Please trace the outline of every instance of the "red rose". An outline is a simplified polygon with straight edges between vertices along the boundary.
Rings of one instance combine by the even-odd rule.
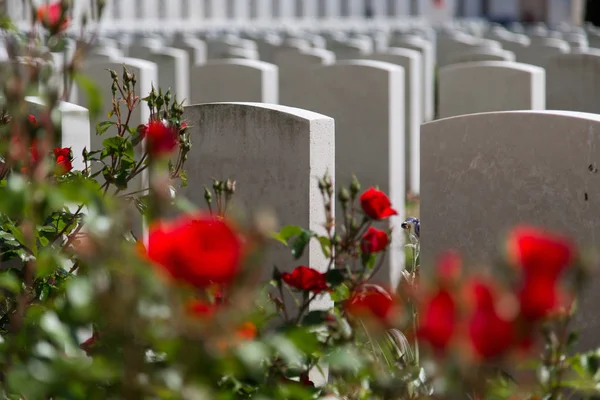
[[[419,337],[428,343],[437,350],[445,350],[453,337],[457,323],[457,309],[454,298],[448,290],[441,289],[428,299],[420,313],[420,327],[418,333]]]
[[[287,273],[282,274],[282,280],[292,287],[302,291],[309,291],[315,293],[319,293],[328,289],[326,279],[326,275],[314,269],[304,266],[299,266],[294,269],[291,274]]]
[[[515,263],[522,268],[524,276],[537,277],[545,276],[551,278],[556,278],[572,263],[574,256],[574,250],[572,245],[567,239],[541,230],[533,227],[525,226],[515,228],[509,236],[508,243],[509,258]]]
[[[28,115],[27,119],[30,126],[33,127],[37,127],[38,125],[38,123],[36,117],[32,115]]]
[[[146,138],[149,153],[156,156],[170,154],[177,145],[177,132],[172,128],[159,121],[154,120],[150,122],[140,130],[141,135]]]
[[[516,339],[516,331],[514,321],[508,319],[497,313],[499,308],[497,296],[491,285],[483,282],[475,282],[469,288],[472,296],[475,302],[474,310],[468,321],[468,336],[473,349],[478,356],[483,359],[490,359],[495,358],[510,350],[515,343]]]
[[[53,151],[54,155],[56,158],[56,165],[58,170],[58,174],[61,175],[72,170],[72,165],[71,148],[55,148]]]
[[[50,4],[42,4],[37,10],[37,21],[41,23],[44,28],[54,33],[59,33],[67,29],[70,21],[68,17],[62,15],[62,10],[61,1]]]
[[[186,308],[188,312],[191,316],[203,319],[207,317],[207,319],[212,317],[216,311],[217,305],[206,302],[199,300],[193,300],[186,303]]]
[[[363,253],[374,253],[379,252],[385,250],[389,243],[389,237],[387,233],[381,230],[371,227],[367,231],[363,236],[361,242],[361,249]]]
[[[379,286],[371,284],[365,284],[357,289],[352,295],[348,301],[347,310],[350,315],[360,318],[365,317],[372,318],[385,325],[390,324],[395,315],[396,307],[396,302],[392,295]]]
[[[521,315],[529,321],[535,321],[546,317],[553,312],[559,309],[564,304],[561,302],[562,298],[556,280],[547,278],[537,278],[535,279],[526,279],[521,289],[518,294],[520,305],[520,309]]]
[[[241,257],[241,243],[235,232],[224,221],[208,216],[199,215],[193,216],[187,215],[169,224],[160,224],[152,226],[149,231],[148,248],[147,254],[150,259],[162,267],[176,280],[186,282],[196,287],[205,288],[212,284],[228,284],[234,279],[240,267]]]
[[[373,219],[377,220],[384,219],[397,214],[397,211],[391,208],[391,203],[386,194],[371,187],[360,196],[360,200],[361,206],[366,215]]]

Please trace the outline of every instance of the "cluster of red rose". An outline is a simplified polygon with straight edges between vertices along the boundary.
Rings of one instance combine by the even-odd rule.
[[[509,236],[507,246],[510,264],[516,269],[518,279],[507,288],[484,277],[472,277],[465,282],[461,277],[461,260],[456,253],[447,253],[438,261],[435,287],[429,289],[421,288],[420,338],[440,354],[452,347],[468,351],[462,352],[480,360],[496,359],[513,353],[530,350],[534,342],[534,335],[540,323],[547,318],[566,313],[571,308],[572,298],[561,288],[561,279],[565,272],[574,263],[575,250],[572,244],[564,238],[532,227],[523,226],[515,228]]]
[[[184,216],[172,222],[162,222],[150,227],[147,257],[172,279],[200,289],[209,289],[215,285],[226,287],[234,280],[239,270],[243,255],[242,241],[228,223],[219,218],[201,214]],[[394,300],[390,294],[378,287],[370,285],[361,285],[350,298],[348,309],[353,315],[360,315],[366,312],[382,318],[391,318],[394,307]],[[283,274],[282,279],[291,287],[301,291],[320,293],[329,289],[325,274],[308,266],[299,266],[290,273]],[[361,195],[360,202],[365,215],[374,220],[382,220],[398,213],[391,207],[389,199],[383,192],[371,188]],[[362,237],[361,246],[363,252],[373,253],[384,251],[389,243],[388,234],[371,226]],[[194,300],[188,306],[192,313],[203,318],[210,317],[221,305],[222,300],[215,301]]]
[[[28,152],[27,149],[19,137],[15,136],[11,139],[10,152],[10,157],[15,160],[23,160],[29,157],[29,164],[32,169],[43,160],[43,156],[40,151],[40,146],[36,138],[32,140]],[[56,175],[62,175],[72,170],[72,162],[73,158],[71,148],[54,148],[52,151],[56,167],[55,171]],[[27,119],[28,128],[33,129],[33,130],[38,128],[38,121],[33,115],[29,115]],[[21,168],[21,172],[26,173],[27,171],[27,167]]]

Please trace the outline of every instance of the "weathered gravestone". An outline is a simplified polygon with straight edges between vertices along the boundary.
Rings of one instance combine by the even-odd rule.
[[[220,103],[189,106],[185,108],[184,117],[189,124],[195,144],[185,165],[190,185],[181,192],[198,206],[204,204],[204,184],[210,185],[213,179],[233,179],[237,181],[236,193],[234,197],[235,205],[231,212],[256,212],[271,209],[277,217],[279,228],[288,225],[297,225],[323,234],[325,218],[324,207],[317,180],[328,173],[334,174],[334,120],[326,116],[303,110],[283,106],[251,103]],[[297,265],[304,264],[323,271],[328,267],[318,242],[314,240],[307,252],[295,265],[287,248],[274,242],[266,265],[270,267],[274,264],[288,272]],[[272,272],[265,271],[265,276]]]
[[[74,157],[72,164],[75,170],[83,170],[85,167],[82,154],[85,147],[89,151],[91,138],[90,131],[89,113],[87,109],[78,105],[66,102],[60,102],[56,110],[56,114],[51,116],[53,120],[60,129],[60,132],[55,132],[58,136],[56,139],[56,146],[71,148]],[[28,113],[39,117],[40,113],[44,108],[44,103],[42,99],[38,97],[25,97],[29,108]]]
[[[399,66],[404,69],[405,77],[404,87],[405,95],[404,107],[405,117],[405,156],[406,164],[405,168],[407,189],[410,193],[419,194],[420,143],[419,141],[420,131],[420,126],[423,121],[421,108],[422,106],[421,94],[422,80],[422,58],[419,51],[399,48],[390,48],[385,52],[369,56],[370,59],[379,61],[388,62]]]
[[[307,82],[314,96],[306,99],[302,107],[334,117],[336,124],[336,156],[335,175],[338,186],[349,185],[354,174],[365,188],[376,186],[388,194],[399,216],[390,220],[390,226],[400,232],[399,221],[404,214],[405,191],[404,80],[404,70],[396,65],[380,61],[350,60],[315,69]],[[393,287],[397,284],[404,262],[404,250],[401,234],[396,233],[390,251],[390,258],[376,279]],[[338,221],[342,216],[338,207]]]
[[[469,50],[452,55],[449,59],[449,65],[453,64],[469,62],[486,61],[515,61],[516,58],[514,53],[506,50],[498,49],[472,49],[474,50]]]
[[[275,56],[275,63],[279,70],[279,103],[283,105],[295,107],[306,103],[306,99],[310,99],[313,95],[306,84],[306,81],[314,69],[321,66],[330,65],[335,62],[335,56],[331,51],[320,49],[311,49],[302,51],[290,50],[277,52]]]
[[[232,101],[237,102],[258,102],[278,104],[278,71],[277,66],[262,61],[239,59],[209,61],[204,65],[194,67],[192,72],[191,89],[190,95],[192,104],[212,102]]]
[[[600,113],[600,82],[598,78],[600,71],[600,50],[590,50],[586,52],[578,52],[556,56],[548,60],[546,68],[547,78],[547,105],[549,109],[565,110]]]
[[[568,235],[584,250],[595,250],[600,244],[600,177],[595,166],[600,165],[600,115],[561,111],[513,111],[469,115],[435,121],[422,126],[421,149],[421,257],[422,265],[431,267],[437,255],[451,248],[460,252],[470,266],[480,268],[500,258],[504,252],[501,240],[510,229],[520,224],[532,224]],[[581,330],[581,347],[588,349],[599,345],[600,317],[596,309],[600,296],[600,274],[596,271],[590,288],[584,295],[577,323]]]
[[[438,112],[440,118],[482,112],[520,110],[545,110],[545,94],[546,82],[544,69],[536,66],[511,62],[490,61],[450,65],[439,70],[439,97]]]
[[[107,114],[112,108],[112,93],[111,88],[112,80],[107,68],[116,71],[122,85],[123,67],[124,65],[130,73],[135,75],[137,81],[135,93],[144,99],[150,92],[153,86],[158,87],[158,74],[156,64],[143,60],[126,58],[115,60],[106,59],[94,61],[84,64],[83,71],[85,75],[94,78],[94,82],[99,91],[101,108],[97,118],[90,120],[91,139],[90,146],[91,151],[103,149],[103,140],[116,135],[116,128],[112,125],[102,136],[96,135],[96,127],[98,123],[107,119]],[[146,124],[151,116],[148,106],[142,101],[133,111],[129,120],[129,127],[134,128],[142,124]],[[142,173],[132,180],[124,193],[132,193],[147,189],[147,173]],[[132,209],[130,215],[132,219],[130,223],[137,237],[141,237],[144,231],[141,218],[137,210]],[[76,87],[78,104],[89,109],[89,94],[84,87]],[[127,113],[126,106],[121,102],[120,107],[121,113],[126,119]],[[138,147],[134,158],[139,161],[143,155]],[[96,166],[91,169],[95,171],[101,167]]]
[[[137,82],[135,92],[142,98],[147,96],[154,85],[155,89],[159,84],[156,64],[143,60],[127,58],[122,59],[112,60],[107,59],[95,61],[84,64],[83,72],[86,76],[93,77],[95,84],[100,91],[102,109],[101,107],[99,114],[101,121],[105,119],[108,113],[112,108],[112,80],[108,70],[114,70],[117,74],[122,85],[123,68],[125,67],[131,74],[136,75]],[[150,116],[150,112],[147,106],[143,102],[133,112],[129,122],[129,126],[134,127],[148,122]],[[91,149],[96,150],[102,148],[102,141],[112,133],[110,129],[102,136],[95,135],[96,124],[100,121],[91,121],[92,140],[91,138]],[[89,103],[88,94],[84,87],[76,87],[77,103],[89,109]],[[123,104],[121,104],[122,114],[127,115]]]
[[[146,48],[146,52],[138,51],[139,58],[156,64],[158,69],[158,80],[160,83],[160,88],[165,92],[170,89],[174,96],[177,96],[178,101],[185,101],[185,105],[189,104],[189,80],[190,78],[188,52],[182,49],[166,47],[158,45]]]
[[[542,67],[546,67],[548,60],[555,56],[568,53],[570,49],[568,43],[560,39],[548,38],[541,41],[531,43],[527,50],[521,53],[517,60],[519,62],[538,66]]]
[[[434,45],[430,42],[420,37],[411,35],[407,35],[396,37],[390,44],[390,48],[394,47],[405,48],[419,51],[423,58],[423,83],[422,98],[423,104],[422,109],[424,121],[428,121],[433,120],[435,111],[434,91],[435,81],[436,55]]]

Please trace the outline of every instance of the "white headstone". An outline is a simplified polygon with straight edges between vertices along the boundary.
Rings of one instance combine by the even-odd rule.
[[[310,49],[302,51],[290,50],[278,52],[275,56],[275,63],[279,69],[279,100],[280,104],[293,107],[307,104],[306,100],[311,98],[313,95],[310,88],[306,85],[306,81],[312,73],[317,67],[334,64],[335,60],[335,55],[331,52],[327,50],[317,49]]]
[[[536,65],[544,68],[549,59],[557,55],[568,53],[570,48],[567,42],[557,39],[543,39],[542,41],[535,43],[532,41],[531,45],[521,54],[517,61],[528,64]]]
[[[325,220],[324,206],[318,186],[318,179],[335,172],[334,157],[335,134],[333,118],[303,110],[275,105],[244,103],[220,103],[189,106],[185,108],[184,117],[190,124],[193,138],[201,138],[201,145],[195,146],[186,163],[189,186],[183,189],[183,194],[197,205],[204,204],[204,184],[210,185],[213,179],[232,179],[237,181],[235,205],[231,212],[258,212],[268,209],[274,211],[279,228],[288,225],[298,225],[323,234],[323,224]],[[328,267],[316,240],[297,264],[293,264],[289,249],[273,242],[266,265],[275,265],[288,271],[297,265],[304,264],[323,271]]]
[[[191,86],[191,104],[214,102],[260,102],[278,104],[278,71],[277,66],[262,61],[239,59],[209,61],[204,65],[194,67],[192,71]]]
[[[144,59],[154,63],[158,66],[158,80],[164,93],[170,88],[174,98],[176,96],[179,102],[184,101],[184,105],[189,104],[190,96],[189,90],[190,84],[190,78],[188,54],[185,50],[167,47],[163,47],[152,51]]]
[[[420,144],[419,134],[420,126],[423,121],[421,108],[422,106],[421,91],[422,85],[422,60],[421,53],[415,50],[396,48],[391,48],[387,52],[373,55],[368,57],[374,60],[388,62],[400,66],[404,69],[405,77],[404,87],[405,93],[405,99],[404,103],[405,111],[405,154],[406,166],[405,166],[407,190],[411,193],[418,194],[420,181],[419,175],[420,161]]]
[[[87,109],[78,105],[66,102],[60,102],[57,108],[57,114],[51,117],[59,119],[57,124],[60,128],[60,141],[56,145],[60,147],[64,147],[71,148],[73,155],[73,160],[72,164],[74,169],[82,171],[85,167],[82,154],[85,147],[89,152],[91,139],[90,128],[89,114]],[[42,99],[38,97],[26,97],[27,102],[31,108],[30,114],[38,115],[38,111],[44,108],[44,103]]]
[[[449,61],[449,65],[453,64],[469,62],[486,61],[515,61],[516,58],[514,53],[506,50],[499,50],[496,49],[492,50],[468,50],[454,55],[450,57]]]
[[[435,71],[436,67],[435,51],[431,42],[417,36],[408,35],[395,38],[391,45],[393,47],[405,48],[419,51],[423,58],[423,87],[422,96],[423,104],[422,109],[424,121],[431,121],[434,117],[434,102]]]
[[[486,61],[451,65],[439,70],[439,99],[438,112],[440,118],[482,112],[520,110],[545,110],[545,94],[546,82],[544,69],[536,66],[511,62]]]
[[[566,110],[596,113],[600,113],[600,87],[597,76],[600,72],[600,50],[589,51],[558,55],[549,59],[546,64],[547,82],[547,103],[549,109]]]
[[[421,265],[432,267],[437,255],[446,250],[455,249],[464,257],[466,265],[474,267],[487,266],[505,255],[501,241],[509,231],[517,225],[526,224],[542,227],[568,235],[583,252],[597,250],[600,245],[600,201],[600,187],[597,167],[600,163],[600,115],[561,111],[515,111],[507,112],[474,114],[445,119],[423,125],[421,135],[421,173],[422,178],[420,211],[421,219]],[[600,318],[597,311],[600,291],[599,275],[596,269],[578,308],[577,329],[580,334],[580,349],[596,348],[599,344]]]
[[[388,194],[400,217],[390,220],[390,226],[400,229],[398,222],[403,217],[405,197],[404,124],[404,70],[396,65],[380,61],[350,60],[319,68],[314,71],[307,82],[312,90],[314,95],[306,100],[304,107],[333,117],[336,122],[336,181],[338,185],[346,185],[350,183],[354,174],[364,187],[377,186]],[[397,285],[404,262],[404,249],[401,235],[396,234],[390,250],[390,259],[377,278],[393,287]]]

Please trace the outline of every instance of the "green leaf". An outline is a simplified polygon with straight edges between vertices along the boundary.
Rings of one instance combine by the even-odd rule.
[[[326,280],[330,285],[334,287],[339,285],[343,283],[345,279],[345,277],[344,270],[340,269],[331,269],[333,270],[329,270],[326,274]]]
[[[297,259],[301,258],[307,245],[309,244],[310,240],[314,235],[314,233],[310,231],[303,231],[291,244],[290,248],[293,256]]]
[[[89,110],[90,117],[93,119],[96,118],[101,111],[103,106],[103,101],[102,94],[99,88],[95,84],[94,80],[80,73],[74,74],[74,82],[79,86],[81,90],[85,93],[87,102],[83,105]],[[82,99],[78,100],[81,101]]]
[[[111,126],[116,125],[116,122],[112,121],[105,121],[98,123],[96,126],[96,134],[100,136],[101,135],[105,133]]]
[[[331,250],[330,252],[331,246],[331,242],[328,237],[324,236],[318,236],[317,239],[318,239],[321,246],[322,251],[326,259],[331,257]]]
[[[12,272],[8,271],[0,274],[0,288],[10,291],[14,293],[18,293],[21,288],[21,283],[19,279]]]
[[[186,172],[183,169],[180,173],[181,185],[182,188],[187,186],[188,184],[188,180]]]
[[[272,233],[272,237],[287,246],[289,240],[293,237],[300,235],[303,231],[301,227],[292,225],[284,226],[278,233]]]
[[[334,289],[333,293],[331,293],[331,297],[334,302],[340,302],[345,300],[349,298],[350,296],[350,291],[348,287],[344,284],[340,284],[342,285],[335,286]]]
[[[119,136],[115,136],[115,137],[108,138],[102,141],[104,147],[108,149],[113,149],[119,151],[122,149],[126,140],[125,138]]]

